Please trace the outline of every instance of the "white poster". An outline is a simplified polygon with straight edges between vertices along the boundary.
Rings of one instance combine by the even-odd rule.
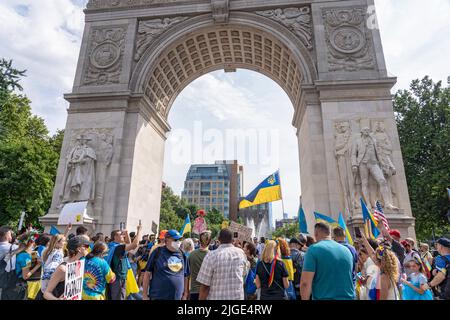
[[[64,300],[82,300],[83,283],[84,271],[84,266],[85,260],[79,260],[72,263],[67,263],[66,266],[65,283]]]
[[[65,204],[59,216],[58,225],[66,225],[70,224],[75,225],[83,225],[85,216],[87,218],[87,209],[88,201],[80,202],[69,203]]]

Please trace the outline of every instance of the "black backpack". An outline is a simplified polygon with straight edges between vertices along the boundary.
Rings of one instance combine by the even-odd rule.
[[[447,257],[443,256],[441,256],[444,261],[445,261],[446,265],[445,264],[446,273],[446,277],[444,281],[440,284],[440,292],[441,290],[440,298],[444,300],[450,300],[450,275],[449,277],[450,271],[450,261]]]
[[[299,251],[296,255],[292,257],[293,265],[296,270],[294,274],[294,286],[298,291],[298,289],[300,285],[301,275],[303,267],[304,259],[304,253],[301,251]]]
[[[12,244],[9,251],[9,258],[8,262],[4,260],[6,256],[0,257],[0,288],[2,289],[1,296],[1,300],[20,300],[24,298],[25,292],[21,285],[19,279],[16,274],[15,270],[11,268],[9,272],[5,270],[9,261],[11,265],[13,256],[12,251]]]

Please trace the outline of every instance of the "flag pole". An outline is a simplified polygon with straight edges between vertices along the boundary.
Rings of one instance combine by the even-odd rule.
[[[280,192],[282,204],[283,218],[284,218],[285,209],[284,206],[284,198],[282,192],[281,180],[281,176],[280,169],[278,169],[278,173],[280,185]]]

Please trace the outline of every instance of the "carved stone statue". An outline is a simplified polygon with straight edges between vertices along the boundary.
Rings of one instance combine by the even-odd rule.
[[[370,130],[367,126],[361,129],[361,137],[355,139],[352,149],[352,170],[354,174],[358,173],[361,180],[362,195],[365,201],[368,205],[371,204],[373,208],[376,203],[372,203],[370,196],[369,183],[369,177],[372,177],[378,184],[386,209],[395,210],[399,209],[393,205],[390,191],[385,177],[381,168],[382,164],[380,160],[382,153],[374,137],[370,134]]]
[[[77,136],[77,145],[68,153],[67,158],[66,165],[63,177],[63,187],[61,195],[63,203],[79,201],[94,201],[95,197],[95,184],[96,180],[95,169],[95,163],[97,159],[95,151],[86,144],[90,139],[84,135]]]
[[[354,192],[354,181],[352,171],[351,154],[352,150],[351,131],[349,122],[345,121],[343,122],[339,122],[335,124],[335,155],[337,163],[338,171],[340,182],[344,196],[344,205],[347,212],[351,212],[354,206],[353,201],[355,201]]]
[[[385,177],[388,182],[388,186],[392,196],[396,193],[392,185],[393,183],[392,176],[396,174],[396,169],[393,163],[392,158],[392,154],[393,148],[389,137],[385,131],[385,125],[383,121],[375,121],[375,127],[374,138],[376,139],[378,147],[380,151],[380,155],[381,168]]]

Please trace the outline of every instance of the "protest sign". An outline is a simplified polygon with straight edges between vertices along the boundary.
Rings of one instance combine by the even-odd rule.
[[[233,234],[237,233],[237,237],[240,242],[243,243],[243,241],[251,242],[252,241],[252,237],[253,229],[237,223],[233,221],[232,220],[228,228]]]
[[[66,266],[65,283],[64,300],[82,300],[83,283],[84,271],[84,266],[85,260],[79,260],[72,263],[67,263]]]
[[[196,218],[194,222],[194,226],[192,232],[199,235],[202,233],[207,230],[207,224],[205,219],[201,216],[200,216]]]
[[[59,216],[58,225],[66,225],[70,224],[75,225],[83,225],[85,217],[86,218],[92,219],[87,216],[87,208],[88,202],[84,201],[82,202],[66,203],[63,208]]]

